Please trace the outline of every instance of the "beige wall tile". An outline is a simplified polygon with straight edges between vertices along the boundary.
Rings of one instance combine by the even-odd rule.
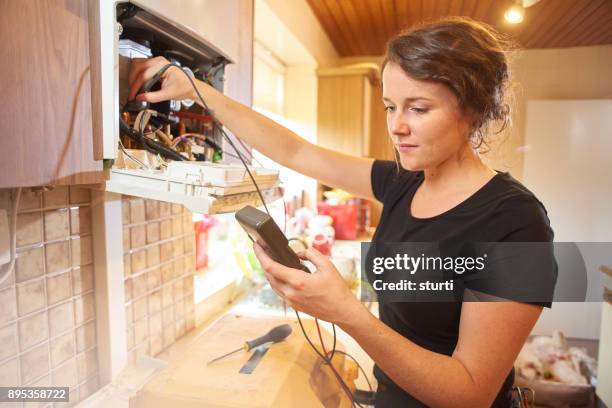
[[[94,297],[93,293],[91,293],[80,297],[79,297],[74,300],[75,316],[75,320],[76,324],[80,324],[88,320],[92,319],[95,315],[95,308]]]
[[[96,332],[95,321],[91,321],[91,322],[77,328],[76,331],[76,338],[77,352],[80,352],[95,346],[96,344]]]
[[[34,212],[32,213],[20,213],[17,217],[17,246],[19,247],[42,242],[43,238],[43,221],[42,212]]]
[[[163,264],[160,269],[161,269],[161,271],[162,283],[166,283],[170,281],[172,279],[173,275],[173,265],[170,261],[170,263]]]
[[[72,235],[79,234],[85,234],[91,232],[91,207],[87,206],[80,207],[75,207],[70,209],[70,230]]]
[[[80,354],[77,357],[77,364],[78,380],[82,381],[93,374],[97,371],[97,349],[93,349]]]
[[[126,342],[127,350],[129,351],[133,348],[134,344],[134,330],[131,324],[126,331]]]
[[[145,212],[146,220],[152,220],[160,218],[159,202],[154,200],[146,200],[145,203]]]
[[[18,353],[17,335],[17,325],[13,323],[0,328],[0,361],[5,359],[12,355]]]
[[[32,191],[32,189],[23,188],[22,191],[19,206],[19,211],[28,210],[38,209],[42,208],[42,191]]]
[[[147,265],[146,253],[146,249],[141,249],[131,253],[131,274],[135,274],[145,269]]]
[[[173,278],[177,278],[181,276],[185,273],[184,268],[184,259],[182,258],[177,258],[173,260]]]
[[[130,199],[130,223],[134,224],[135,223],[140,223],[145,221],[145,216],[144,199]]]
[[[49,309],[49,328],[50,336],[52,337],[69,329],[74,327],[74,315],[73,300],[65,303],[55,306]]]
[[[19,378],[19,362],[16,358],[11,360],[4,363],[0,364],[0,386],[16,386],[20,385]]]
[[[45,242],[68,238],[70,231],[69,210],[65,208],[62,209],[54,210],[44,212],[44,236]]]
[[[146,273],[145,273],[132,277],[132,294],[134,299],[137,299],[145,294],[148,290],[147,286]]]
[[[181,236],[183,233],[183,226],[182,221],[180,216],[176,217],[172,217],[172,234],[174,237]]]
[[[179,257],[183,255],[184,253],[184,242],[182,238],[179,238],[172,241],[173,245],[173,256],[175,257]]]
[[[187,312],[185,316],[185,327],[186,331],[190,331],[190,330],[194,329],[195,325],[195,318],[194,313],[192,310],[191,312]]]
[[[160,261],[163,262],[170,260],[173,256],[173,245],[172,241],[167,241],[160,244]]]
[[[134,321],[138,321],[142,319],[147,315],[148,307],[148,301],[147,297],[142,297],[138,299],[137,299],[132,303],[133,309],[133,317]]]
[[[185,318],[181,318],[175,321],[175,334],[176,338],[180,338],[181,337],[185,334],[186,330],[185,325]]]
[[[175,319],[174,316],[174,308],[172,305],[163,309],[162,314],[162,323],[164,327],[169,326],[167,325],[172,325]]]
[[[146,225],[146,240],[148,244],[155,243],[153,242],[158,242],[160,239],[160,223],[156,222],[151,222]]]
[[[82,204],[91,202],[91,191],[89,188],[83,187],[74,186],[70,186],[69,192],[70,200],[70,204]]]
[[[82,236],[79,238],[73,239],[71,240],[72,254],[72,266],[76,267],[82,265],[87,265],[93,262],[93,256],[92,235]]]
[[[0,307],[0,325],[6,323],[15,319],[17,315],[17,310],[16,305],[17,305],[14,288],[11,288],[0,290],[0,305],[3,307]]]
[[[17,289],[18,311],[20,316],[39,310],[45,307],[44,279],[38,279],[33,281],[17,285]]]
[[[192,276],[195,271],[195,255],[196,254],[192,253],[187,255],[184,259],[184,269],[185,273],[191,274]]]
[[[147,256],[146,254],[147,260],[147,267],[150,268],[156,266],[160,264],[160,246],[158,245],[154,245],[152,246],[147,248]]]
[[[55,275],[47,278],[47,294],[48,304],[51,305],[58,303],[71,297],[72,296],[71,283],[71,271],[67,271],[58,275]]]
[[[163,328],[163,347],[165,348],[169,346],[174,343],[175,339],[175,328],[173,323]]]
[[[183,210],[183,206],[180,204],[178,204],[172,203],[172,213],[173,215],[177,214],[181,214]]]
[[[159,205],[160,217],[166,217],[171,215],[171,204],[167,202],[159,202]]]
[[[163,332],[158,333],[160,334],[153,335],[151,336],[150,341],[150,352],[153,357],[160,353],[163,349]]]
[[[152,290],[161,286],[161,268],[158,267],[151,270],[147,273],[147,286],[148,290]]]
[[[184,286],[183,279],[177,279],[173,284],[173,290],[174,294],[173,295],[176,303],[184,298]]]
[[[162,333],[162,317],[161,313],[155,313],[149,317],[149,336],[156,335],[161,335]]]
[[[44,275],[44,257],[43,246],[38,247],[25,251],[18,252],[18,256],[16,262],[15,270],[17,282],[21,282]]]
[[[148,297],[148,313],[150,314],[157,313],[161,311],[161,291],[157,290],[159,291],[152,292]]]
[[[130,239],[131,243],[130,244],[132,249],[136,249],[142,247],[146,245],[146,225],[139,225],[130,228]]]
[[[194,252],[195,246],[195,236],[193,235],[188,235],[183,238],[184,253],[190,253]]]
[[[140,320],[135,322],[133,326],[134,328],[134,341],[135,345],[138,345],[143,342],[147,339],[148,335],[147,319],[142,319]]]
[[[184,233],[193,232],[194,232],[194,225],[193,221],[192,214],[191,212],[185,212],[183,215],[183,229]]]
[[[71,331],[55,339],[51,340],[50,345],[51,366],[56,367],[68,360],[74,357],[76,352],[75,341],[74,333]]]
[[[93,289],[93,265],[88,265],[72,270],[72,277],[73,291],[74,295],[83,293]]]
[[[76,360],[77,359],[73,358],[68,361],[62,365],[58,367],[51,372],[51,378],[52,386],[65,386],[74,387],[78,383],[77,376],[77,367]],[[71,387],[70,392],[74,391]]]
[[[176,301],[175,302],[174,312],[175,314],[175,320],[177,320],[181,318],[184,318],[185,312],[185,304],[183,299],[180,300]]]
[[[122,221],[123,225],[126,225],[130,223],[130,201],[127,199],[123,199],[122,202]]]
[[[68,269],[70,266],[70,241],[63,241],[55,243],[45,245],[45,257],[46,271],[48,274]]]
[[[130,235],[130,231],[129,228],[123,228],[123,232],[122,230],[123,236],[123,251],[124,253],[128,251],[131,247]]]
[[[49,207],[64,206],[68,206],[69,198],[69,190],[67,186],[60,186],[48,191],[44,191],[43,195],[45,208]]]
[[[131,256],[128,252],[127,254],[124,254],[123,258],[124,277],[128,277],[131,273]]]
[[[4,282],[0,283],[0,291],[1,291],[6,288],[13,288],[15,284],[15,272],[14,267],[13,269],[5,279]]]
[[[131,303],[126,306],[126,326],[130,327],[129,326],[133,323],[133,307],[132,303]]]
[[[170,219],[165,219],[160,222],[160,239],[162,240],[169,239],[172,235],[172,220]]]
[[[173,286],[171,285],[164,285],[162,288],[162,307],[165,308],[168,306],[172,305],[174,303],[173,290]]]
[[[19,320],[18,324],[18,328],[20,347],[22,351],[49,338],[48,332],[47,313],[48,312],[44,311]]]
[[[188,300],[193,298],[193,277],[191,276],[185,276],[183,279],[184,295],[186,303]]]
[[[45,343],[25,353],[20,356],[21,370],[21,379],[24,384],[39,377],[49,370],[49,359],[48,344]]]
[[[125,301],[130,301],[132,298],[132,280],[131,278],[127,278],[124,282],[124,289]]]

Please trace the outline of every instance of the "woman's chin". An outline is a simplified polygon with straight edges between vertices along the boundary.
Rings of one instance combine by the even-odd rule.
[[[423,164],[418,161],[411,158],[402,157],[402,155],[400,155],[400,163],[402,167],[406,170],[411,171],[420,171],[424,169]]]

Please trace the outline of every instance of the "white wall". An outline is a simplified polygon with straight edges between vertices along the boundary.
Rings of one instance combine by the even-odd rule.
[[[524,153],[526,105],[526,101],[543,99],[550,100],[597,99],[612,98],[612,44],[602,46],[580,47],[560,49],[535,49],[525,50],[515,55],[512,62],[513,82],[512,90],[514,94],[513,112],[513,124],[509,131],[495,137],[491,153],[484,155],[494,168],[511,172],[515,178],[522,180]]]

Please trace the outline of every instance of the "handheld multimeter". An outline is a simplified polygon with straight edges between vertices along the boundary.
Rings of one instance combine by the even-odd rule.
[[[289,247],[287,239],[273,219],[267,214],[251,206],[247,206],[235,213],[235,218],[245,230],[251,239],[261,245],[272,259],[288,267],[300,269],[306,272],[310,273],[309,269],[301,263],[300,259],[293,250]]]

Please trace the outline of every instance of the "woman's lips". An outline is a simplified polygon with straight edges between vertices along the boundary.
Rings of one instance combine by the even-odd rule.
[[[404,143],[402,143],[397,145],[397,148],[400,153],[408,153],[414,151],[418,146],[416,145]]]

